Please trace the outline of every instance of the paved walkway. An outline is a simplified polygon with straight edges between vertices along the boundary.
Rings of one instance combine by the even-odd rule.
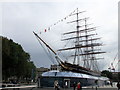
[[[98,89],[94,88],[84,88],[81,90],[117,90],[117,88],[96,88]],[[28,88],[30,89],[27,88],[25,89],[18,89],[21,90],[56,90],[53,88],[32,88],[34,89]],[[60,88],[60,90],[73,90],[73,88]],[[12,89],[11,88],[11,90],[12,90]],[[76,88],[76,90],[77,90],[77,89]]]
[[[17,87],[3,88],[2,90],[55,90],[55,89],[51,87],[52,88],[37,88],[36,85],[31,85],[29,86],[23,86]],[[93,86],[95,87],[83,87],[82,90],[118,90],[116,86],[114,85],[113,87],[109,86],[104,86],[95,88],[97,87]],[[60,88],[60,90],[73,90],[73,88]],[[18,89],[18,88],[19,88],[20,89]],[[76,88],[76,90],[77,90],[77,89]]]
[[[98,88],[94,87],[83,87],[82,90],[117,90],[117,87],[112,87],[106,86],[108,87],[96,87]],[[56,90],[53,88],[34,88],[31,90]],[[73,90],[73,88],[60,88],[60,90]],[[76,88],[76,90],[77,90],[77,89]]]

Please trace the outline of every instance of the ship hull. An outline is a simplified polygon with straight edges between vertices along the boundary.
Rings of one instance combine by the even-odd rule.
[[[70,71],[80,73],[91,75],[98,76],[100,76],[100,73],[98,72],[93,71],[85,68],[78,65],[74,65],[70,63],[64,62],[61,61],[60,65],[62,69],[62,70],[66,71]]]

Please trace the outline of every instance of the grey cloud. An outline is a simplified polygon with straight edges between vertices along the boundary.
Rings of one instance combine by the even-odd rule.
[[[2,15],[3,15],[2,19],[2,23],[3,35],[14,40],[16,42],[22,45],[26,52],[27,51],[31,56],[31,60],[33,60],[36,66],[39,67],[43,66],[48,67],[52,64],[50,60],[48,58],[41,46],[39,44],[32,32],[33,31],[35,31],[39,33],[42,29],[44,31],[45,28],[54,23],[60,19],[64,18],[67,15],[72,11],[78,7],[79,9],[83,11],[84,10],[89,11],[85,13],[90,17],[90,18],[91,23],[95,23],[94,24],[101,27],[98,31],[96,30],[97,31],[99,36],[103,38],[103,43],[108,44],[105,48],[102,48],[105,50],[109,52],[112,52],[111,57],[107,54],[104,56],[108,58],[109,57],[109,59],[114,57],[114,53],[116,53],[117,49],[117,40],[115,40],[117,37],[117,33],[113,33],[116,32],[117,32],[117,20],[116,16],[117,12],[117,6],[113,6],[111,5],[116,5],[116,2],[112,1],[108,1],[110,5],[101,1],[98,2],[94,0],[90,2],[86,0],[81,2],[79,1],[77,1],[77,3],[73,1],[71,2],[42,2],[34,3],[36,2],[29,3],[31,2],[25,3],[3,3],[2,8]],[[59,46],[63,44],[59,44],[55,43],[59,38],[60,35],[58,35],[61,31],[64,32],[65,32],[70,29],[71,31],[71,28],[68,29],[68,28],[63,29],[63,26],[61,26],[60,28],[61,22],[59,26],[53,27],[53,32],[51,29],[51,32],[44,34],[42,36],[55,50],[61,47]],[[111,22],[110,18],[114,18],[113,22]],[[54,40],[54,45],[52,44],[53,42]],[[111,41],[108,40],[110,39]],[[101,69],[103,68],[102,66]],[[114,28],[114,32],[113,30]]]

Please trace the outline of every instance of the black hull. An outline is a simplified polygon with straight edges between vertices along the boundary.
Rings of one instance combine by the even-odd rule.
[[[70,71],[80,73],[91,75],[96,76],[100,76],[100,73],[87,69],[78,65],[71,64],[66,62],[62,62],[61,60],[60,66],[61,66],[63,71]]]

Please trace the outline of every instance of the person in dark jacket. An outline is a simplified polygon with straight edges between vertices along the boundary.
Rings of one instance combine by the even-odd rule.
[[[117,84],[118,90],[120,90],[120,84],[119,80]]]
[[[76,86],[76,83],[74,81],[73,86],[73,90],[75,90]]]

